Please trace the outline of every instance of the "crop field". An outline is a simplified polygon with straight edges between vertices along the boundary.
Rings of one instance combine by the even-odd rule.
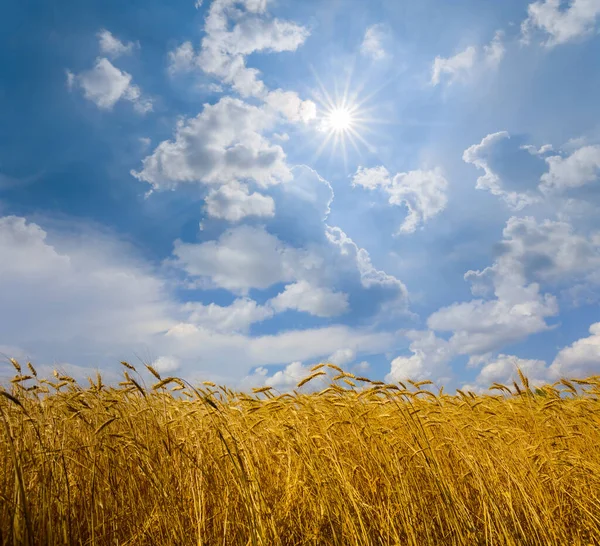
[[[493,386],[492,394],[446,393],[427,382],[386,384],[355,376],[329,364],[320,364],[292,393],[280,394],[267,387],[244,394],[208,383],[192,385],[176,377],[161,377],[151,366],[143,372],[155,376],[147,387],[133,366],[124,362],[124,378],[118,387],[104,385],[99,375],[84,386],[57,372],[52,380],[38,378],[33,366],[12,361],[17,371],[11,388],[0,391],[0,544],[165,545],[282,546],[295,545],[583,545],[600,544],[600,377],[563,381],[534,390],[523,375],[519,384]]]

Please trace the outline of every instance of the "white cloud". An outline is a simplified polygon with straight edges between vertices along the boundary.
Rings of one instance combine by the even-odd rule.
[[[152,362],[152,367],[159,373],[168,373],[176,371],[180,369],[181,365],[179,361],[176,357],[170,356],[161,356]]]
[[[131,75],[121,71],[115,67],[106,59],[98,59],[94,69],[81,73],[78,77],[78,81],[84,91],[84,96],[89,100],[93,101],[99,108],[111,109],[118,100],[126,97],[132,79]]]
[[[360,49],[362,54],[375,60],[383,60],[387,55],[383,44],[387,37],[384,25],[380,24],[374,24],[367,28]]]
[[[499,354],[496,358],[486,362],[477,377],[475,387],[468,389],[482,392],[486,391],[495,383],[503,384],[512,388],[512,383],[515,382],[522,386],[518,373],[519,368],[527,378],[531,387],[541,386],[549,383],[549,371],[545,362],[541,360],[531,359],[523,359],[513,355]]]
[[[178,359],[180,376],[190,377],[190,373],[231,383],[239,380],[253,367],[326,357],[341,347],[360,353],[373,354],[386,351],[394,344],[394,335],[357,328],[339,326],[280,332],[276,335],[251,337],[243,333],[248,324],[269,316],[273,311],[244,299],[226,308],[195,305],[185,307],[167,290],[168,282],[138,256],[134,248],[111,235],[85,225],[53,221],[49,231],[20,217],[8,216],[0,219],[0,292],[0,345],[6,349],[17,348],[37,366],[55,362],[78,362],[77,372],[97,364],[105,375],[122,360],[132,361],[141,350],[155,355]]]
[[[219,78],[222,82],[230,85],[243,96],[252,96],[263,98],[267,92],[266,87],[259,77],[259,71],[246,66],[245,57],[255,52],[273,52],[294,51],[305,41],[309,34],[306,28],[291,22],[265,17],[266,2],[259,0],[247,0],[240,2],[233,0],[215,0],[211,5],[205,24],[205,34],[196,62],[199,67],[207,73]],[[244,6],[246,10],[232,9],[236,3]],[[234,19],[234,23],[230,30],[230,19]]]
[[[551,372],[555,378],[562,378],[560,377],[583,379],[592,375],[600,375],[600,322],[591,325],[589,331],[591,335],[585,338],[579,339],[569,346],[562,349],[557,355],[550,368]]]
[[[311,375],[310,366],[303,365],[301,361],[296,361],[289,364],[282,370],[278,371],[271,376],[268,376],[268,370],[262,367],[257,368],[253,373],[242,380],[242,386],[249,388],[254,388],[266,386],[270,386],[280,392],[290,392],[297,388],[299,382]],[[301,388],[304,391],[309,392],[326,388],[329,380],[326,376],[320,376],[310,382]]]
[[[550,367],[543,360],[531,359],[523,359],[513,355],[500,354],[493,359],[490,353],[478,362],[483,366],[475,381],[475,385],[468,385],[472,390],[484,392],[494,383],[498,383],[511,386],[513,382],[521,384],[518,374],[518,368],[526,376],[532,387],[548,384],[563,378],[572,379],[583,379],[600,372],[600,323],[590,325],[590,336],[576,341],[571,345],[560,350]]]
[[[469,46],[463,51],[450,58],[436,57],[433,64],[431,82],[432,85],[438,85],[441,81],[441,76],[445,73],[448,77],[448,82],[451,83],[462,78],[471,71],[475,63],[477,55],[477,49],[473,46]]]
[[[503,241],[496,246],[497,260],[493,267],[494,273],[517,272],[525,278],[542,282],[556,284],[581,280],[588,274],[593,274],[600,269],[600,241],[576,234],[572,226],[566,222],[546,220],[539,222],[532,217],[510,217],[503,231]],[[465,277],[476,280],[490,272],[489,269],[482,272],[468,272]]]
[[[372,168],[364,168],[359,166],[353,178],[353,185],[355,186],[359,185],[368,189],[373,190],[379,188],[387,188],[391,183],[391,176],[388,170],[384,166],[380,166]]]
[[[521,293],[521,299],[514,301],[499,298],[489,301],[477,300],[461,303],[456,303],[435,312],[428,319],[427,324],[432,330],[453,332],[450,342],[453,350],[458,354],[480,354],[499,349],[504,346],[524,339],[533,334],[550,329],[544,319],[555,315],[559,312],[555,298],[548,294],[541,296],[537,285],[533,284],[526,287],[518,287],[513,290],[513,295]]]
[[[248,298],[238,298],[230,306],[221,306],[211,303],[207,305],[197,302],[188,302],[181,308],[190,314],[187,320],[197,326],[221,333],[232,333],[237,332],[246,333],[251,325],[258,322],[261,322],[274,316],[274,310],[268,305],[264,306],[258,305],[255,301]]]
[[[506,146],[506,140],[511,138],[507,131],[501,131],[485,136],[480,143],[471,146],[463,152],[463,161],[483,170],[485,174],[479,177],[476,185],[477,189],[487,190],[494,195],[501,197],[512,210],[520,210],[529,205],[539,202],[540,196],[532,191],[524,191],[520,188],[510,189],[506,188],[507,182],[498,174],[491,162],[496,159],[496,155],[501,153],[502,148]],[[515,163],[514,155],[506,159],[506,163],[510,162]],[[520,147],[519,149],[532,155],[527,148]]]
[[[251,288],[265,289],[277,283],[294,281],[301,270],[312,266],[317,257],[309,251],[287,246],[276,237],[266,232],[263,228],[243,225],[226,231],[217,241],[210,241],[199,244],[190,244],[176,240],[174,251],[175,263],[192,276],[202,278],[217,287],[244,294]]]
[[[396,278],[374,268],[367,252],[359,247],[338,228],[325,225],[333,193],[330,185],[315,172],[302,165],[293,168],[293,181],[271,188],[276,206],[275,217],[268,224],[278,226],[280,221],[285,221],[285,241],[270,233],[264,227],[244,225],[229,229],[217,239],[198,244],[175,242],[173,257],[166,263],[186,272],[189,279],[188,286],[207,288],[224,288],[242,296],[252,289],[264,290],[278,283],[289,285],[267,304],[279,312],[289,308],[323,317],[331,317],[346,312],[355,297],[361,302],[361,314],[371,317],[379,313],[387,319],[407,310],[407,288]]]
[[[331,354],[340,347],[349,348],[359,353],[375,354],[387,350],[394,341],[394,335],[386,332],[373,332],[368,329],[364,330],[337,325],[316,329],[282,332],[275,336],[265,336],[254,338],[250,341],[250,356],[252,361],[263,360],[265,364],[282,361],[281,354],[293,354],[291,360],[300,360],[305,361]],[[268,354],[269,349],[274,354]]]
[[[475,70],[480,71],[486,69],[497,68],[504,56],[505,52],[505,47],[502,41],[504,35],[502,31],[497,31],[489,44],[483,46],[481,50],[474,46],[470,46],[453,56],[448,58],[437,56],[432,66],[431,85],[435,86],[441,83],[443,75],[448,85],[458,81],[465,81]]]
[[[377,270],[373,265],[369,253],[364,249],[359,247],[341,228],[333,226],[326,225],[326,238],[332,243],[339,247],[339,251],[342,256],[350,258],[354,260],[360,275],[360,280],[363,287],[367,289],[386,289],[391,292],[388,298],[381,307],[380,314],[392,316],[397,313],[403,313],[407,311],[408,292],[404,284],[397,278],[381,270]]]
[[[107,55],[113,59],[115,59],[123,55],[128,55],[132,53],[134,48],[139,47],[139,44],[135,44],[132,42],[124,43],[112,35],[112,33],[104,29],[98,33],[100,49],[103,54]]]
[[[76,84],[82,88],[85,98],[93,102],[101,109],[111,110],[120,99],[132,102],[135,110],[142,114],[152,110],[152,100],[142,97],[140,88],[132,83],[132,76],[126,72],[120,70],[112,65],[107,58],[98,58],[94,67],[77,75],[68,72],[68,84],[71,89]]]
[[[250,337],[239,334],[223,334],[195,326],[191,324],[181,323],[168,331],[161,344],[161,352],[178,354],[179,358],[193,362],[200,357],[206,362],[207,369],[217,374],[220,368],[230,378],[239,378],[251,367],[278,364],[291,361],[309,361],[326,357],[341,347],[350,348],[358,353],[375,354],[387,351],[395,342],[395,336],[389,333],[372,331],[338,325],[311,329],[283,331],[273,335]]]
[[[326,360],[331,363],[340,366],[345,366],[353,362],[356,358],[356,353],[353,349],[349,348],[345,348],[343,349],[339,349],[330,355]]]
[[[414,381],[426,379],[436,379],[446,372],[447,366],[454,354],[448,342],[443,339],[436,337],[432,331],[420,331],[412,330],[405,333],[406,337],[411,341],[410,350],[413,354],[407,357],[403,356],[396,357],[391,363],[391,371],[386,377],[386,381],[391,382],[402,381],[409,379]]]
[[[34,359],[33,363],[39,378],[47,378],[55,382],[54,374],[55,370],[62,374],[73,378],[81,385],[87,385],[89,377],[95,382],[97,379],[97,373],[101,374],[102,380],[105,384],[110,383],[115,385],[124,378],[119,372],[122,370],[117,371],[92,365],[86,366],[75,365],[68,362],[55,360],[50,364],[45,364]],[[11,376],[13,375],[14,369],[11,365]]]
[[[268,302],[277,312],[281,312],[287,309],[295,309],[299,311],[304,311],[316,316],[325,317],[333,317],[344,313],[349,310],[348,296],[340,292],[335,292],[327,288],[313,286],[306,281],[302,280],[293,284],[287,285],[282,293],[281,293]]]
[[[273,217],[275,206],[273,199],[269,196],[265,196],[257,192],[249,193],[248,185],[233,181],[216,189],[211,189],[205,200],[207,213],[212,217],[224,219],[230,222],[237,222],[249,216],[268,217]]]
[[[464,278],[472,283],[472,291],[475,295],[486,296],[492,291],[494,298],[489,300],[481,299],[455,303],[437,310],[428,317],[427,325],[431,331],[452,332],[447,345],[442,343],[446,355],[472,355],[471,363],[477,362],[477,356],[496,351],[507,345],[520,341],[531,335],[551,329],[545,320],[558,314],[558,304],[555,296],[541,292],[540,285],[532,280],[547,280],[563,277],[581,267],[589,269],[591,264],[589,255],[586,267],[580,263],[582,255],[589,253],[590,247],[585,241],[573,236],[563,224],[547,221],[539,225],[531,218],[513,218],[507,222],[504,232],[504,240],[497,247],[498,256],[493,265],[480,271],[468,271]],[[421,360],[430,358],[424,349],[422,356],[412,357],[408,364],[416,366]]]
[[[497,31],[490,44],[484,46],[483,51],[484,62],[489,66],[494,68],[498,66],[502,60],[505,54],[505,47],[502,41],[504,35],[503,31]]]
[[[528,17],[522,24],[522,38],[524,43],[529,43],[532,31],[537,28],[549,35],[544,46],[552,47],[584,37],[593,33],[597,20],[600,15],[600,0],[570,0],[566,9],[562,0],[542,0],[531,3],[528,7]]]
[[[208,184],[225,184],[235,180],[252,180],[263,187],[291,179],[291,173],[285,162],[285,154],[281,146],[272,144],[261,134],[274,125],[276,119],[266,109],[249,105],[238,99],[225,97],[215,104],[205,104],[202,112],[194,118],[180,121],[177,126],[174,139],[161,142],[150,156],[146,157],[139,172],[132,171],[132,175],[151,184],[155,190],[172,189],[182,182],[202,182]]]
[[[168,53],[169,64],[168,67],[168,72],[172,75],[182,72],[190,72],[196,67],[196,59],[193,45],[188,40],[173,50]]]
[[[215,0],[212,4],[206,19],[205,28],[206,34],[202,41],[200,51],[196,54],[191,43],[187,41],[169,53],[169,73],[173,75],[179,72],[186,72],[199,69],[230,86],[243,97],[255,97],[264,101],[275,111],[284,115],[289,121],[306,123],[316,118],[316,105],[312,100],[301,100],[296,92],[278,89],[270,92],[261,79],[259,71],[246,66],[246,56],[258,52],[274,52],[295,51],[309,35],[307,28],[275,18],[268,18],[266,11],[266,3],[262,0]],[[246,10],[237,9],[242,5]]]
[[[316,118],[316,105],[313,101],[300,99],[297,93],[292,91],[285,91],[278,89],[268,93],[265,99],[266,103],[278,112],[282,113],[288,120],[295,122],[301,121],[307,123]]]
[[[47,241],[47,232],[38,225],[16,216],[0,217],[0,253],[3,257],[0,267],[0,307],[4,310],[0,321],[1,343],[9,341],[24,348],[49,346],[67,351],[80,349],[81,353],[121,349],[144,341],[177,323],[171,318],[176,308],[170,303],[165,283],[153,275],[151,269],[133,256],[131,247],[106,235],[76,225],[76,236],[53,235],[54,244]]]
[[[543,156],[553,151],[553,146],[550,144],[545,144],[539,148],[539,149],[532,145],[523,145],[519,148],[525,150],[532,155]]]
[[[67,86],[70,92],[72,90],[76,82],[76,76],[70,70],[66,70],[67,80]]]
[[[572,152],[568,157],[564,158],[559,155],[544,158],[549,167],[548,172],[541,177],[541,189],[547,193],[553,191],[562,191],[579,187],[593,182],[597,182],[600,178],[600,145],[588,145],[580,148]]]
[[[410,331],[405,335],[412,340],[410,347],[412,356],[400,356],[393,360],[387,380],[418,379],[440,379],[448,375],[448,365],[457,355],[470,355],[469,365],[473,366],[487,360],[493,352],[507,345],[524,339],[533,334],[551,329],[546,323],[544,318],[558,314],[558,308],[555,298],[548,294],[540,296],[538,284],[531,284],[527,286],[511,284],[519,279],[507,279],[500,277],[495,279],[496,285],[496,299],[488,301],[480,300],[452,304],[433,313],[427,320],[428,331]],[[436,336],[435,331],[453,332],[448,341]]]
[[[371,366],[370,365],[368,361],[361,361],[361,362],[353,366],[352,369],[356,372],[365,372],[369,370]]]
[[[297,361],[286,366],[284,370],[276,372],[273,376],[266,378],[265,382],[265,386],[270,386],[280,391],[286,391],[293,390],[301,380],[309,376],[311,372],[309,366],[304,366],[301,362]]]
[[[421,225],[445,209],[447,202],[447,192],[448,183],[439,168],[427,171],[419,170],[396,174],[393,179],[384,167],[378,167],[371,169],[359,168],[353,179],[353,186],[360,185],[369,189],[382,188],[389,196],[389,203],[393,205],[406,206],[409,213],[401,225],[398,233],[412,233]]]

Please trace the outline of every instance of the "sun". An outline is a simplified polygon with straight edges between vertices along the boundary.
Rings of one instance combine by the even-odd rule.
[[[314,139],[317,144],[314,159],[318,159],[326,148],[330,148],[330,159],[334,158],[340,150],[345,165],[347,166],[349,147],[353,149],[353,155],[360,157],[364,148],[371,154],[375,148],[365,139],[367,133],[373,133],[372,125],[376,123],[384,123],[387,122],[373,117],[374,106],[367,106],[367,102],[377,93],[379,89],[374,90],[369,94],[363,94],[364,87],[368,82],[351,91],[349,78],[342,92],[338,92],[338,87],[334,80],[334,92],[330,93],[321,81],[318,75],[314,73],[319,88],[313,91],[312,98],[317,104],[317,117],[315,127],[320,138]]]
[[[350,108],[342,106],[343,107],[335,107],[330,110],[326,116],[324,123],[330,130],[337,132],[345,132],[351,130],[355,122],[352,110]]]
[[[315,153],[317,159],[328,144],[332,146],[332,156],[340,148],[343,155],[344,163],[347,163],[347,142],[358,152],[358,142],[371,148],[362,135],[367,129],[366,125],[371,119],[365,116],[365,111],[360,102],[353,100],[354,97],[342,97],[334,101],[329,95],[324,93],[326,100],[321,100],[320,119],[318,126],[319,132],[325,137]]]

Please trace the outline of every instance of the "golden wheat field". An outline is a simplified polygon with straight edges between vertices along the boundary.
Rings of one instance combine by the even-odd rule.
[[[267,387],[246,395],[207,383],[195,387],[176,377],[162,377],[150,366],[156,384],[145,387],[133,366],[124,362],[124,381],[117,387],[106,386],[99,375],[85,388],[57,372],[53,381],[39,379],[31,363],[24,369],[13,359],[17,373],[11,391],[0,390],[2,425],[0,461],[0,542],[6,544],[191,545],[534,545],[579,545],[600,544],[600,377],[562,382],[533,390],[522,375],[520,385],[495,385],[494,395],[444,394],[425,382],[389,385],[354,376],[330,364],[316,366],[303,384],[328,379],[331,385],[320,392],[277,394]]]

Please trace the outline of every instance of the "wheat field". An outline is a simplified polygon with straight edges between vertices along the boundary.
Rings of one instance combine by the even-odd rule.
[[[386,384],[357,377],[330,364],[319,364],[293,393],[280,394],[266,387],[245,395],[207,382],[196,387],[176,377],[163,377],[147,365],[155,383],[147,387],[133,366],[124,361],[124,381],[117,387],[106,386],[99,375],[84,387],[57,372],[52,380],[38,378],[33,366],[11,360],[17,371],[10,390],[0,390],[1,431],[0,474],[0,543],[5,544],[166,545],[504,545],[579,545],[600,544],[600,377],[562,382],[533,390],[521,374],[521,385],[493,385],[494,394],[444,393],[426,382]],[[303,392],[320,381],[328,381],[321,391]]]

